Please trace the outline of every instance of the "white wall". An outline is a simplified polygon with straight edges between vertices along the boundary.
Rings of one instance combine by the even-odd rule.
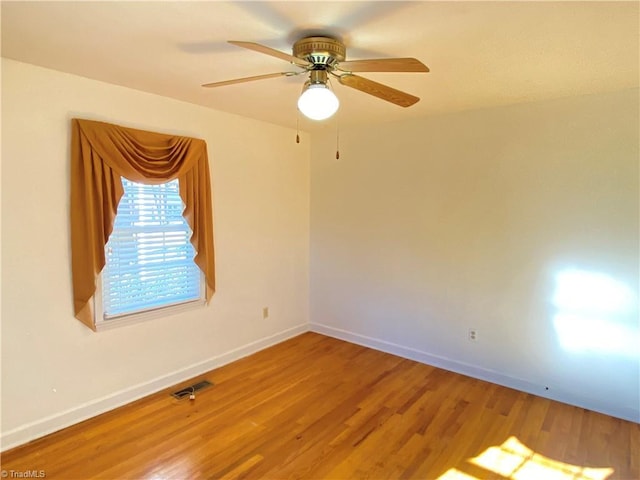
[[[149,94],[4,59],[2,63],[2,417],[3,449],[128,401],[308,329],[309,189],[310,141],[306,134],[298,146],[295,142],[295,131]],[[214,197],[217,292],[208,308],[95,334],[72,316],[69,240],[69,155],[70,121],[72,117],[95,119],[143,129],[188,135],[205,139],[208,145]],[[262,319],[262,306],[270,307],[269,319]]]
[[[561,400],[639,421],[640,361],[638,357],[638,91],[631,91],[471,112],[341,132],[341,161],[336,161],[332,133],[319,133],[297,145],[291,130],[136,91],[2,59],[2,328],[2,436],[4,449],[108,409],[308,329],[309,257],[312,271],[311,319],[315,330]],[[196,136],[208,142],[214,192],[218,290],[209,308],[95,334],[72,317],[68,224],[69,122],[72,117],[91,118],[139,128]],[[554,323],[560,310],[576,298],[584,333],[594,332],[594,316],[608,321],[608,328],[595,332],[602,343],[581,335],[560,338]],[[582,293],[595,285],[600,291],[556,296],[558,273],[571,267],[594,275],[577,278]],[[468,328],[478,329],[478,342],[467,341]],[[261,307],[270,306],[271,318],[262,320]],[[311,197],[311,254],[309,250],[309,202]],[[622,342],[614,337],[617,330],[625,334]]]
[[[311,322],[314,330],[624,418],[640,421],[640,328],[638,323],[639,249],[638,168],[640,138],[638,90],[634,90],[426,118],[422,120],[341,130],[341,161],[335,161],[335,137],[330,132],[312,138],[311,197]],[[478,330],[478,341],[467,340],[470,327]]]

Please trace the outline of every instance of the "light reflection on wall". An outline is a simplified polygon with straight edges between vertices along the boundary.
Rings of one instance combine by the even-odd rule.
[[[553,304],[556,310],[553,321],[560,343],[565,350],[572,352],[597,352],[635,357],[640,356],[640,331],[638,319],[638,299],[636,294],[625,284],[608,275],[576,269],[567,269],[557,273]]]

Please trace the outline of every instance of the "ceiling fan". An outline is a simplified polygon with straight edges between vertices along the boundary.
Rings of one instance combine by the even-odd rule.
[[[403,107],[408,107],[419,101],[418,97],[354,74],[356,72],[429,72],[429,68],[415,58],[389,58],[346,61],[346,47],[341,41],[329,37],[314,36],[303,38],[294,43],[291,55],[257,43],[240,41],[228,41],[232,44],[287,61],[302,70],[266,74],[205,84],[201,86],[210,88],[284,76],[294,76],[309,73],[309,79],[304,83],[303,91],[298,101],[298,107],[305,116],[315,120],[323,120],[333,115],[339,107],[339,101],[329,87],[330,75],[336,78],[340,84],[350,87]]]

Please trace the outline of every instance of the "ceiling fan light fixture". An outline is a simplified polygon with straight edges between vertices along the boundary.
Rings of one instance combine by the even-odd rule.
[[[298,100],[298,109],[308,118],[314,120],[325,120],[335,114],[339,107],[339,101],[337,97],[329,88],[325,83],[309,83],[305,88]]]

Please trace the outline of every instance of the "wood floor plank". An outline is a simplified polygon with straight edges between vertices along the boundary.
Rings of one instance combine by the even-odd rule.
[[[2,469],[8,472],[44,470],[47,479],[226,479],[460,479],[510,478],[499,472],[501,467],[487,462],[487,451],[515,459],[522,469],[546,469],[550,478],[564,468],[573,480],[585,480],[580,468],[612,468],[610,479],[637,479],[640,475],[640,425],[488,383],[317,334],[307,333],[158,393],[2,454]],[[197,393],[195,401],[174,399],[168,393],[206,378],[215,385]],[[528,457],[517,457],[509,448],[532,452]]]

